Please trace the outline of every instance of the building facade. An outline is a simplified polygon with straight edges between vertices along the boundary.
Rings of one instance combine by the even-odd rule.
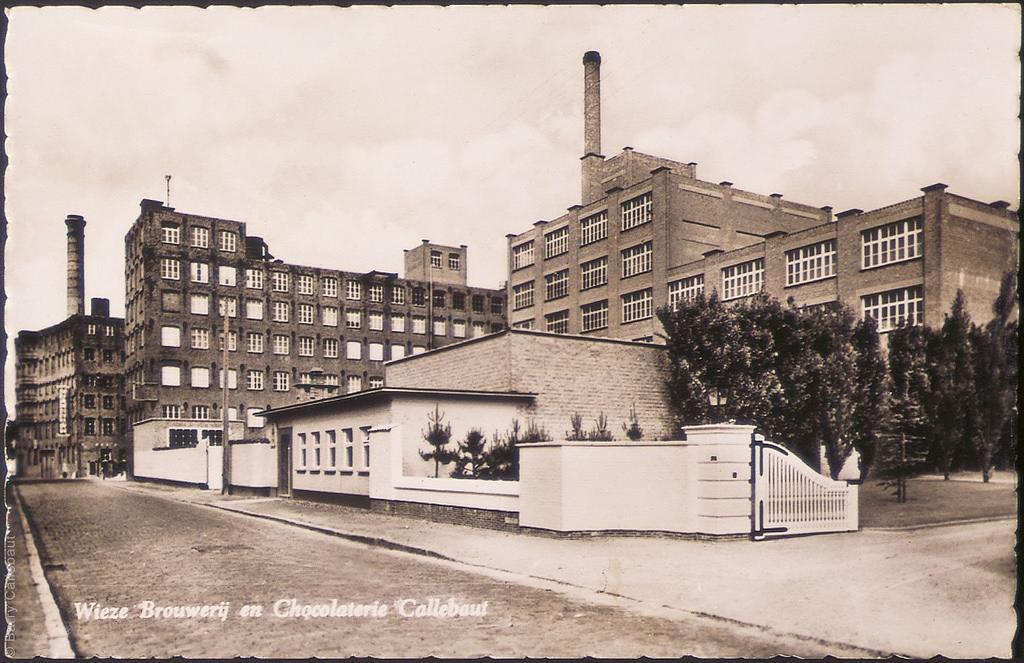
[[[959,287],[964,291],[974,320],[988,320],[1004,274],[1018,268],[1019,219],[1003,200],[988,204],[947,193],[944,183],[923,188],[925,195],[869,212],[849,210],[832,217],[831,208],[786,202],[778,192],[767,196],[736,190],[730,182],[711,183],[696,179],[696,164],[675,162],[628,149],[608,160],[600,152],[600,55],[590,51],[584,56],[585,118],[581,202],[553,221],[538,221],[530,231],[508,236],[509,320],[511,327],[575,334],[590,334],[630,340],[656,341],[663,330],[654,313],[661,307],[714,290],[722,300],[739,300],[760,292],[804,306],[841,302],[859,314],[875,317],[884,333],[904,320],[939,326]]]
[[[504,291],[466,286],[466,247],[444,247],[427,242],[406,253],[406,263],[435,278],[413,280],[382,272],[360,273],[290,264],[274,258],[264,239],[248,234],[246,223],[182,213],[153,200],[142,200],[140,215],[126,235],[126,375],[129,417],[132,423],[155,419],[221,420],[223,378],[227,378],[229,418],[255,429],[263,425],[256,412],[296,401],[315,375],[344,394],[384,385],[383,362],[505,328]],[[227,323],[227,367],[224,371],[223,346],[225,319]]]
[[[60,323],[41,330],[20,330],[15,340],[16,370],[16,421],[10,430],[14,435],[13,445],[18,476],[41,478],[69,478],[117,471],[126,458],[125,434],[126,426],[123,372],[124,364],[123,319],[110,317],[108,299],[92,298],[90,315],[84,312],[84,218],[71,214],[66,221],[68,232],[68,317]]]

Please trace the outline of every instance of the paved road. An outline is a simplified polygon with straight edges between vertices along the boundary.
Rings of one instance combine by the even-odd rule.
[[[5,657],[22,659],[47,655],[47,636],[44,625],[44,614],[36,584],[32,580],[19,514],[15,505],[11,502],[8,520],[9,528],[5,540],[5,563],[8,571],[5,580],[5,619],[7,626],[5,637]]]
[[[265,657],[414,656],[515,656],[576,657],[592,655],[621,657],[694,655],[703,657],[770,656],[782,651],[807,657],[821,657],[830,651],[815,642],[784,640],[761,630],[693,616],[666,620],[594,602],[582,602],[557,593],[460,569],[453,565],[352,543],[292,527],[145,494],[78,481],[19,486],[77,653],[83,656],[155,657],[227,657],[242,655]],[[369,605],[378,600],[392,609],[383,617],[304,619],[272,616],[274,601],[294,598],[300,604],[323,604],[333,598]],[[422,605],[432,597],[471,603],[489,602],[486,616],[408,618],[395,614],[394,600],[411,599]],[[142,619],[140,602],[149,600],[160,606],[231,604],[228,618]],[[94,601],[108,607],[129,607],[127,619],[77,619],[74,604]],[[243,618],[237,612],[243,604],[264,605],[264,616]]]

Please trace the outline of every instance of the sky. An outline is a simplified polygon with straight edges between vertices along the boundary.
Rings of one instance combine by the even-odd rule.
[[[183,212],[243,221],[285,262],[361,271],[402,271],[402,250],[426,240],[469,247],[469,284],[496,288],[505,278],[505,238],[578,203],[583,134],[583,52],[601,52],[603,153],[611,157],[624,147],[697,165],[697,177],[808,204],[869,210],[918,196],[921,187],[944,181],[952,192],[986,202],[1001,199],[1019,207],[1020,8],[1015,5],[975,5],[632,6],[143,8],[8,8],[5,205],[9,236],[5,257],[9,346],[6,399],[13,416],[14,338],[18,330],[44,328],[65,318],[66,247],[64,217],[76,213],[86,217],[86,297],[108,297],[113,315],[124,314],[124,238],[144,197],[165,201],[165,174],[172,174],[170,205]]]

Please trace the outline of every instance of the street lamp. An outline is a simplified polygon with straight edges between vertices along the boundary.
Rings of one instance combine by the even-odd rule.
[[[728,403],[729,397],[729,389],[728,385],[722,382],[714,382],[707,391],[709,404],[712,412],[712,423],[717,423],[714,419],[721,419],[721,413]],[[713,416],[716,414],[720,415],[717,417]]]

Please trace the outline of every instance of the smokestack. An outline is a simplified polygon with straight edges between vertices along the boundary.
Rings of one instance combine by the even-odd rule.
[[[86,222],[81,215],[68,215],[65,221],[67,228],[67,316],[84,315],[84,229]]]
[[[600,54],[595,51],[588,51],[583,55],[584,75],[584,154],[582,158],[582,177],[581,198],[584,205],[601,197],[604,193],[601,189],[600,183],[604,158],[601,154],[600,89]]]
[[[597,51],[588,51],[583,55],[584,75],[584,101],[585,105],[584,148],[584,155],[601,155],[601,149],[600,69],[601,57]]]

